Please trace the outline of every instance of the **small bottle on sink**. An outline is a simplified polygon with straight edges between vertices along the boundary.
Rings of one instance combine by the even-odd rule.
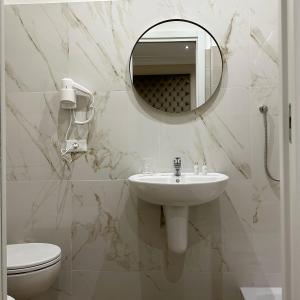
[[[204,160],[202,167],[202,175],[207,175],[208,171],[208,169],[205,161]]]

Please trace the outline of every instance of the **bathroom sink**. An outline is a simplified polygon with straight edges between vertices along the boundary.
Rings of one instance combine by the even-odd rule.
[[[220,196],[224,191],[229,177],[220,173],[208,173],[207,175],[188,173],[182,173],[180,177],[176,177],[171,173],[156,173],[154,174],[139,174],[128,177],[132,191],[141,199],[150,203],[160,205],[183,206],[188,206],[199,205],[213,200]]]
[[[157,173],[153,174],[138,174],[129,177],[130,189],[138,198],[149,203],[163,206],[166,220],[167,238],[168,246],[170,250],[176,253],[181,254],[186,251],[188,243],[188,218],[189,206],[200,205],[212,201],[220,196],[224,191],[229,179],[229,176],[219,173],[196,174],[190,173],[181,173],[181,176],[176,176],[171,173]]]

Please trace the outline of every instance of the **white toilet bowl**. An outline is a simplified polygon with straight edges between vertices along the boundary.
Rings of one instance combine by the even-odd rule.
[[[49,289],[56,279],[59,273],[61,265],[61,250],[57,245],[38,243],[28,243],[26,244],[15,244],[7,246],[7,270],[8,294],[12,296],[17,300],[27,300]]]

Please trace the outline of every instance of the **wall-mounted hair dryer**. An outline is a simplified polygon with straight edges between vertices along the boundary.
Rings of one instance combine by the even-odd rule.
[[[73,111],[73,114],[74,124],[81,125],[87,124],[88,123],[93,119],[95,111],[94,104],[94,97],[93,93],[86,88],[70,79],[71,78],[66,78],[62,79],[62,87],[60,93],[60,99],[61,107],[64,109],[69,109]],[[83,94],[88,96],[90,99],[89,110],[90,114],[87,120],[81,121],[76,120],[75,110],[77,106],[76,93],[77,92],[79,92]]]

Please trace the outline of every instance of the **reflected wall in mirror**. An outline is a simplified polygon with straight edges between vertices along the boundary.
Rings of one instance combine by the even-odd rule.
[[[134,88],[144,101],[153,107],[164,112],[175,113],[179,113],[191,111],[199,107],[208,101],[216,91],[221,81],[223,69],[223,64],[222,55],[218,44],[212,35],[205,29],[199,25],[185,20],[167,20],[156,25],[147,30],[139,39],[133,48],[130,60],[130,74]]]

